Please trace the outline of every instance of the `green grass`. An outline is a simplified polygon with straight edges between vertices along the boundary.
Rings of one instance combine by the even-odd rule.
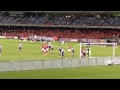
[[[120,79],[120,69],[119,71],[120,65],[114,65],[112,66],[100,66],[94,67],[96,66],[87,67],[73,68],[55,69],[36,70],[34,71],[23,71],[15,72],[17,71],[7,72],[0,72],[0,79],[38,79],[36,78],[43,79],[112,79],[110,78],[116,79]],[[15,40],[10,41],[9,39],[0,39],[0,43],[1,43],[3,47],[3,52],[1,56],[0,54],[0,61],[10,61],[15,60],[13,61],[22,60],[50,60],[61,59],[61,57],[59,57],[58,46],[59,48],[59,43],[57,42],[52,42],[52,43],[54,47],[54,54],[52,54],[48,53],[45,57],[41,52],[41,47],[42,43],[40,42],[31,42]],[[112,47],[111,47],[92,46],[91,45],[92,55],[90,56],[95,57],[103,57],[112,56]],[[68,54],[67,52],[67,48],[69,45],[73,46],[75,50],[75,54],[74,58],[79,58],[79,49],[80,49],[78,44],[80,43],[78,42],[68,42],[62,45],[62,46],[65,50],[65,57],[67,58],[71,58],[71,54]],[[21,41],[23,45],[23,52],[21,53],[18,52],[18,45]],[[116,47],[115,56],[120,56],[120,45],[117,49]]]
[[[52,42],[52,43],[54,47],[54,51],[53,53],[55,54],[52,54],[48,53],[45,57],[41,52],[41,50],[42,42],[30,42],[24,41],[14,40],[10,41],[9,39],[0,39],[0,43],[2,44],[3,48],[3,52],[1,56],[0,57],[0,61],[8,61],[15,60],[13,61],[18,60],[28,60],[26,59],[35,60],[47,60],[62,59],[59,57],[58,46],[59,48],[59,43],[57,42]],[[80,47],[75,44],[77,43],[70,43],[71,45],[75,47],[76,54],[74,58],[78,58],[79,56],[79,50],[76,50]],[[23,52],[21,53],[18,52],[18,45],[21,41],[23,45]],[[61,46],[65,49],[66,51],[67,49],[67,48],[69,44],[69,43],[66,44]],[[66,58],[71,58],[71,54],[66,53]]]
[[[58,46],[59,48],[59,43],[57,42],[52,42],[52,43],[54,47],[54,54],[52,54],[48,53],[45,57],[41,52],[41,47],[42,43],[40,42],[30,42],[24,41],[14,40],[10,41],[9,39],[0,39],[0,43],[2,44],[3,48],[3,52],[1,56],[0,57],[0,61],[10,61],[15,60],[13,61],[20,60],[29,60],[27,59],[32,60],[50,60],[61,59],[61,57],[59,57]],[[91,46],[92,51],[92,55],[90,56],[95,57],[111,56],[112,56],[112,47],[105,47],[95,46]],[[65,58],[71,58],[71,54],[69,53],[67,53],[67,49],[69,45],[73,46],[75,50],[75,54],[74,58],[79,58],[79,49],[80,51],[79,45],[76,45],[80,43],[78,42],[68,42],[62,45],[62,46],[65,50],[66,51],[65,54]],[[21,41],[23,45],[23,52],[21,53],[18,52],[18,45]],[[120,48],[118,48],[120,47],[116,48],[115,56],[119,56],[120,54]]]
[[[0,72],[0,79],[120,79],[120,69],[119,71],[120,65],[114,65],[112,66],[96,66],[98,67],[92,66],[84,67],[76,68],[72,68],[56,69],[49,69],[43,70],[27,71],[23,71],[15,72],[17,71],[11,72]]]

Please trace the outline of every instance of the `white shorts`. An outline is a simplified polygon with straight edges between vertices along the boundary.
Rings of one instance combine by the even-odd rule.
[[[42,51],[44,51],[44,48],[42,48]]]
[[[42,50],[45,52],[46,52],[46,49]]]
[[[70,48],[69,50],[68,48],[68,52],[71,52]]]
[[[46,52],[47,51],[50,49],[46,48]]]

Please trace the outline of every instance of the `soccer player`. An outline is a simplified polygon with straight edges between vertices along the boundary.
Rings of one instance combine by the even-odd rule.
[[[2,45],[0,43],[0,56],[2,53]]]
[[[19,52],[22,52],[22,48],[23,46],[21,42],[19,45]]]
[[[81,56],[82,58],[86,56],[86,52],[84,47],[82,47],[81,52]]]
[[[118,48],[118,45],[116,41],[115,46],[115,48]]]
[[[87,46],[86,49],[86,56],[90,57],[91,53],[91,49],[90,46]]]
[[[43,47],[44,49],[43,53],[45,56],[47,51],[46,48],[47,50],[47,45],[45,43]]]
[[[51,54],[53,54],[53,45],[51,45],[50,48]]]
[[[61,52],[62,48],[59,44],[59,56],[61,56]]]
[[[42,53],[44,53],[44,44],[42,44]]]
[[[51,42],[48,43],[49,51],[51,50]]]
[[[67,52],[68,51],[69,54],[71,51],[71,46],[69,44],[68,48]]]
[[[72,54],[72,57],[74,57],[74,48],[72,46],[71,50]]]
[[[48,43],[45,44],[46,50],[46,54],[48,52],[49,48]]]
[[[62,47],[61,52],[61,56],[63,60],[64,56],[65,51]]]

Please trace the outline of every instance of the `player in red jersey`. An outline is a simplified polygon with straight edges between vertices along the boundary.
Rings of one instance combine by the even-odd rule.
[[[48,43],[44,44],[46,45],[46,54],[48,52],[49,48]]]
[[[69,45],[68,48],[67,52],[68,51],[69,54],[71,51],[71,45]]]
[[[44,44],[42,44],[42,53],[44,53]]]
[[[46,55],[46,44],[44,44],[43,47],[44,48],[43,51],[44,55]]]
[[[84,48],[82,46],[81,51],[81,58],[83,58],[83,54]]]
[[[82,47],[81,50],[81,56],[82,58],[86,56],[86,51],[84,47]]]

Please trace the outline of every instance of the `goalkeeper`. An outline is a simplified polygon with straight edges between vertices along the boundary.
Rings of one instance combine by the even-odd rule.
[[[90,46],[87,46],[86,49],[86,54],[89,58],[91,55],[91,50]]]

